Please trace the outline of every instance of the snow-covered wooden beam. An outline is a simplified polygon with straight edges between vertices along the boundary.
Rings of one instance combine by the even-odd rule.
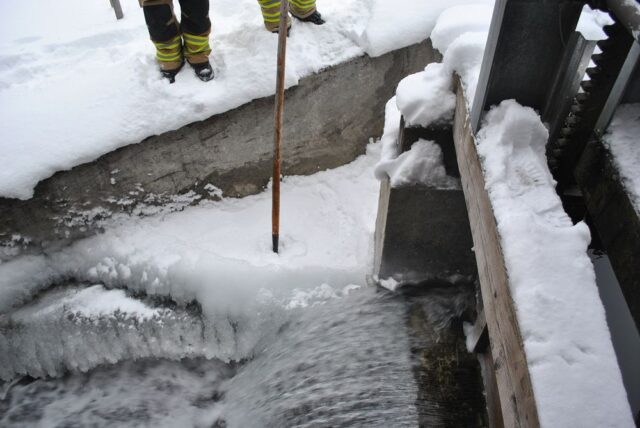
[[[527,360],[510,288],[493,209],[486,190],[483,172],[476,148],[465,99],[460,81],[456,76],[457,99],[453,134],[462,186],[468,211],[482,295],[483,304],[489,335],[493,369],[497,386],[499,404],[505,427],[539,427],[539,420]]]

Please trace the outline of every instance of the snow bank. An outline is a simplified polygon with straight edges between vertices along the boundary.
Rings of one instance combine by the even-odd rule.
[[[640,104],[628,104],[619,106],[615,113],[603,139],[613,155],[614,161],[620,172],[624,184],[628,191],[635,206],[637,212],[640,213],[640,144],[638,144],[638,136],[640,136]]]
[[[426,39],[431,33],[438,18],[444,10],[456,5],[467,5],[472,3],[468,0],[432,0],[428,1],[398,0],[393,2],[385,1],[374,1],[371,10],[371,17],[367,27],[362,37],[365,50],[372,56],[378,56],[395,49],[417,43]],[[490,0],[477,2],[491,9],[494,2]],[[463,11],[462,15],[467,15],[468,11]]]
[[[548,133],[537,114],[531,109],[520,106],[514,100],[507,100],[490,110],[483,122],[477,138],[478,152],[482,159],[488,190],[497,223],[509,278],[509,283],[516,308],[542,427],[594,426],[625,427],[634,426],[595,280],[594,270],[587,253],[590,236],[588,228],[583,222],[574,226],[564,211],[555,190],[555,183],[546,165],[545,149]]]

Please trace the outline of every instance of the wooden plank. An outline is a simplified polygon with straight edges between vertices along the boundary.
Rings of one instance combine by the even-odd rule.
[[[504,425],[508,427],[539,427],[539,420],[528,367],[509,284],[495,218],[485,185],[485,181],[470,125],[462,87],[456,75],[457,100],[454,124],[454,139],[461,179],[469,216],[481,288],[484,311],[488,327],[491,349]]]
[[[478,354],[478,360],[481,368],[482,376],[484,381],[486,408],[489,427],[494,428],[503,428],[505,427],[501,411],[500,398],[497,385],[494,365],[492,356],[490,351],[488,348],[486,352]]]

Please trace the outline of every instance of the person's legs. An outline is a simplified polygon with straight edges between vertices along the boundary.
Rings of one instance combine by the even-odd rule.
[[[209,36],[211,29],[211,23],[208,15],[209,11],[209,0],[180,0],[181,10],[181,28],[184,41],[184,53],[185,57],[190,64],[204,63],[208,61],[208,57],[211,51],[209,43]]]
[[[204,81],[211,80],[214,76],[213,71],[208,58],[211,51],[209,43],[209,35],[211,31],[211,23],[208,15],[209,11],[209,0],[180,0],[181,10],[181,23],[180,25],[184,42],[184,55],[188,62],[193,67],[197,77]]]
[[[273,32],[277,32],[279,27],[280,13],[280,8],[281,4],[280,0],[258,0],[262,13],[265,27],[268,31]],[[288,15],[287,18],[287,26],[290,27],[292,23]]]
[[[310,22],[317,25],[321,25],[325,23],[321,15],[317,10],[315,0],[290,0],[290,11],[293,16],[302,21],[306,22]]]
[[[316,10],[316,0],[290,0],[290,11],[293,16],[297,18],[302,19],[306,18],[313,14]]]
[[[143,10],[150,37],[156,48],[156,58],[164,75],[171,80],[181,67],[183,63],[182,50],[182,42],[180,36],[179,26],[173,11],[171,0],[140,0]]]

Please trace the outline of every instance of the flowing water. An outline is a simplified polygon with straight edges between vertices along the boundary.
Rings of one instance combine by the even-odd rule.
[[[85,373],[70,373],[54,379],[20,378],[4,384],[0,390],[0,426],[48,426],[71,427],[99,426],[212,427],[470,427],[483,426],[484,405],[478,368],[474,357],[464,349],[461,323],[474,299],[468,289],[450,286],[415,292],[392,293],[371,287],[365,287],[338,298],[291,312],[255,354],[245,360],[225,363],[220,360],[188,357],[177,361],[150,357],[99,366]]]

